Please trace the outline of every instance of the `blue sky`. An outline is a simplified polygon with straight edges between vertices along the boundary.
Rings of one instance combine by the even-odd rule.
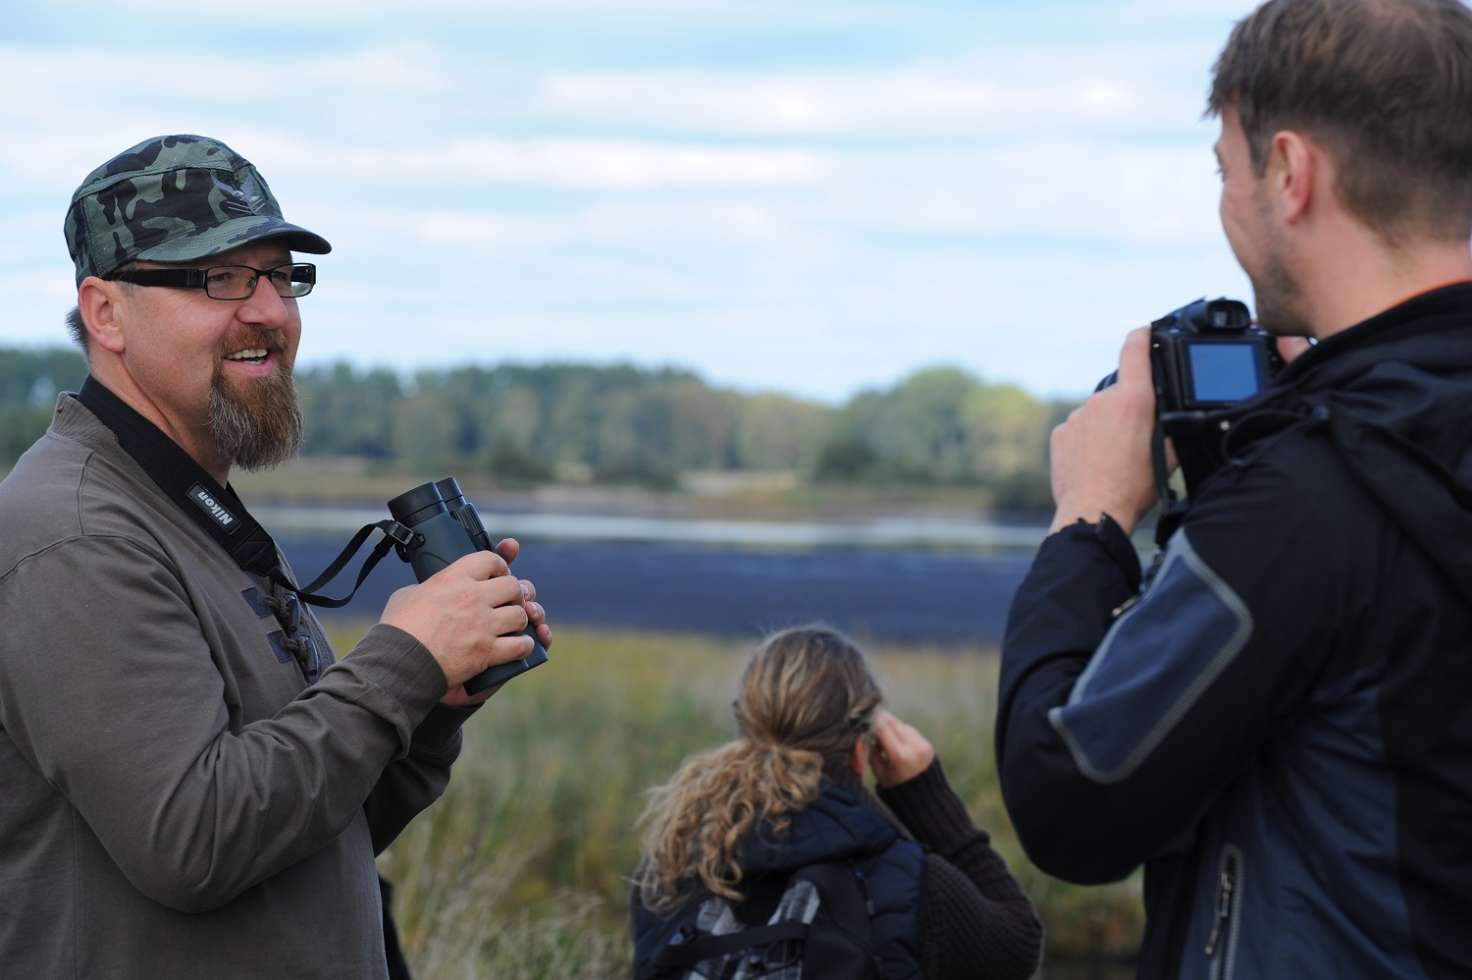
[[[326,236],[336,248],[319,261],[319,289],[304,302],[301,361],[417,368],[455,363],[566,360],[690,366],[717,385],[788,391],[834,401],[932,364],[950,364],[1045,395],[1082,394],[1113,366],[1124,331],[1203,294],[1252,298],[1217,224],[1212,121],[1200,120],[1211,65],[1234,22],[1253,7],[1239,0],[989,3],[719,0],[419,0],[259,0],[224,13],[167,0],[10,4],[0,45],[0,279],[10,305],[0,342],[59,343],[75,289],[60,226],[70,192],[92,167],[142,138],[189,131],[221,138],[260,167],[290,218]]]

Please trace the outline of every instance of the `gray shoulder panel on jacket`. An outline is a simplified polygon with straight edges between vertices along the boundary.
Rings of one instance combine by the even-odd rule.
[[[1232,588],[1196,553],[1183,529],[1172,537],[1165,561],[1144,597],[1114,624],[1071,692],[1067,705],[1049,710],[1048,719],[1064,741],[1081,772],[1098,783],[1118,783],[1133,774],[1247,644],[1254,626],[1250,611]]]

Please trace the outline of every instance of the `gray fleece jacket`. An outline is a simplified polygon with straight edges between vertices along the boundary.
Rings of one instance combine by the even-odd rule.
[[[466,713],[438,705],[447,683],[432,655],[405,632],[381,624],[309,686],[299,664],[269,639],[281,626],[262,602],[267,583],[243,571],[154,484],[103,423],[72,396],[61,396],[51,427],[0,484],[0,860],[0,976],[32,978],[387,977],[374,856],[444,790]],[[309,612],[303,620],[330,660],[327,638]]]

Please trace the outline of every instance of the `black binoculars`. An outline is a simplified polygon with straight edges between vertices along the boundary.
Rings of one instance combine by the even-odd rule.
[[[396,541],[396,550],[411,566],[417,580],[421,582],[465,555],[481,550],[492,551],[493,545],[472,503],[467,499],[454,476],[442,480],[424,483],[388,501],[387,506],[394,520],[412,533]],[[464,684],[465,690],[473,694],[500,683],[548,661],[548,654],[535,635],[535,628],[529,625],[523,633],[533,640],[532,652],[520,659],[494,666],[476,675]]]

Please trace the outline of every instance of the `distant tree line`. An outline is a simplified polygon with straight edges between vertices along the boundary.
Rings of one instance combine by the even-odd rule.
[[[59,390],[76,390],[87,372],[81,354],[70,348],[27,350],[0,348],[0,466],[8,467],[45,429],[49,423]]]
[[[345,364],[307,368],[296,375],[306,421],[305,455],[365,457],[389,468],[483,473],[509,486],[566,480],[673,487],[690,471],[792,471],[813,482],[974,486],[998,509],[1047,508],[1046,454],[1048,433],[1072,405],[1041,401],[1016,386],[990,384],[956,368],[920,370],[888,389],[864,391],[838,407],[774,392],[748,393],[714,387],[686,370],[553,363],[539,366],[466,366],[401,375],[385,369],[358,369]],[[71,349],[0,349],[0,465],[8,465],[45,429],[58,390],[75,389],[86,373],[81,356]]]

